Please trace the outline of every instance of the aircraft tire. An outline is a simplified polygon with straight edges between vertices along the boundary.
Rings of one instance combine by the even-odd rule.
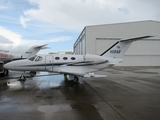
[[[26,79],[24,75],[22,75],[21,77],[20,75],[19,81],[25,81]]]
[[[74,77],[73,81],[74,83],[78,83],[79,80],[78,77]]]
[[[6,68],[6,74],[7,76],[9,72]]]
[[[3,74],[2,72],[3,76],[7,76],[9,72],[7,69],[4,69],[4,70]]]

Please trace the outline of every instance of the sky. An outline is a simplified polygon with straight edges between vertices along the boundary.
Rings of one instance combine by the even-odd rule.
[[[38,53],[45,53],[63,51],[73,51],[73,45],[76,40],[85,26],[117,23],[150,20],[160,21],[160,0],[0,0],[0,49],[6,50],[14,54],[22,54],[33,45],[39,45],[48,44],[49,49],[42,50]]]

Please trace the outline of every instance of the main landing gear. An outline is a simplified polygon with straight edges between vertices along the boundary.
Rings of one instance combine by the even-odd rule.
[[[79,82],[79,78],[77,76],[69,75],[68,74],[68,78],[66,74],[64,74],[64,80],[66,83],[70,83],[77,84]]]
[[[75,76],[73,80],[73,83],[78,83],[79,82],[79,78]]]

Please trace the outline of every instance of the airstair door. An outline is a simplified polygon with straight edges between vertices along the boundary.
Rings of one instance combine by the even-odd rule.
[[[53,71],[53,57],[55,56],[50,55],[46,55],[45,60],[45,67],[46,71]]]

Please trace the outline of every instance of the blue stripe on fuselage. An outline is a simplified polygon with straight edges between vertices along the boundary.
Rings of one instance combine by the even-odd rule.
[[[70,63],[60,63],[52,64],[54,63],[42,64],[30,65],[18,66],[21,67],[30,67],[43,66],[60,66],[64,65],[69,66],[85,66],[98,65],[103,64],[109,61],[104,61],[106,62],[94,63],[89,63],[87,62],[88,63],[84,62],[72,63],[74,62]]]

